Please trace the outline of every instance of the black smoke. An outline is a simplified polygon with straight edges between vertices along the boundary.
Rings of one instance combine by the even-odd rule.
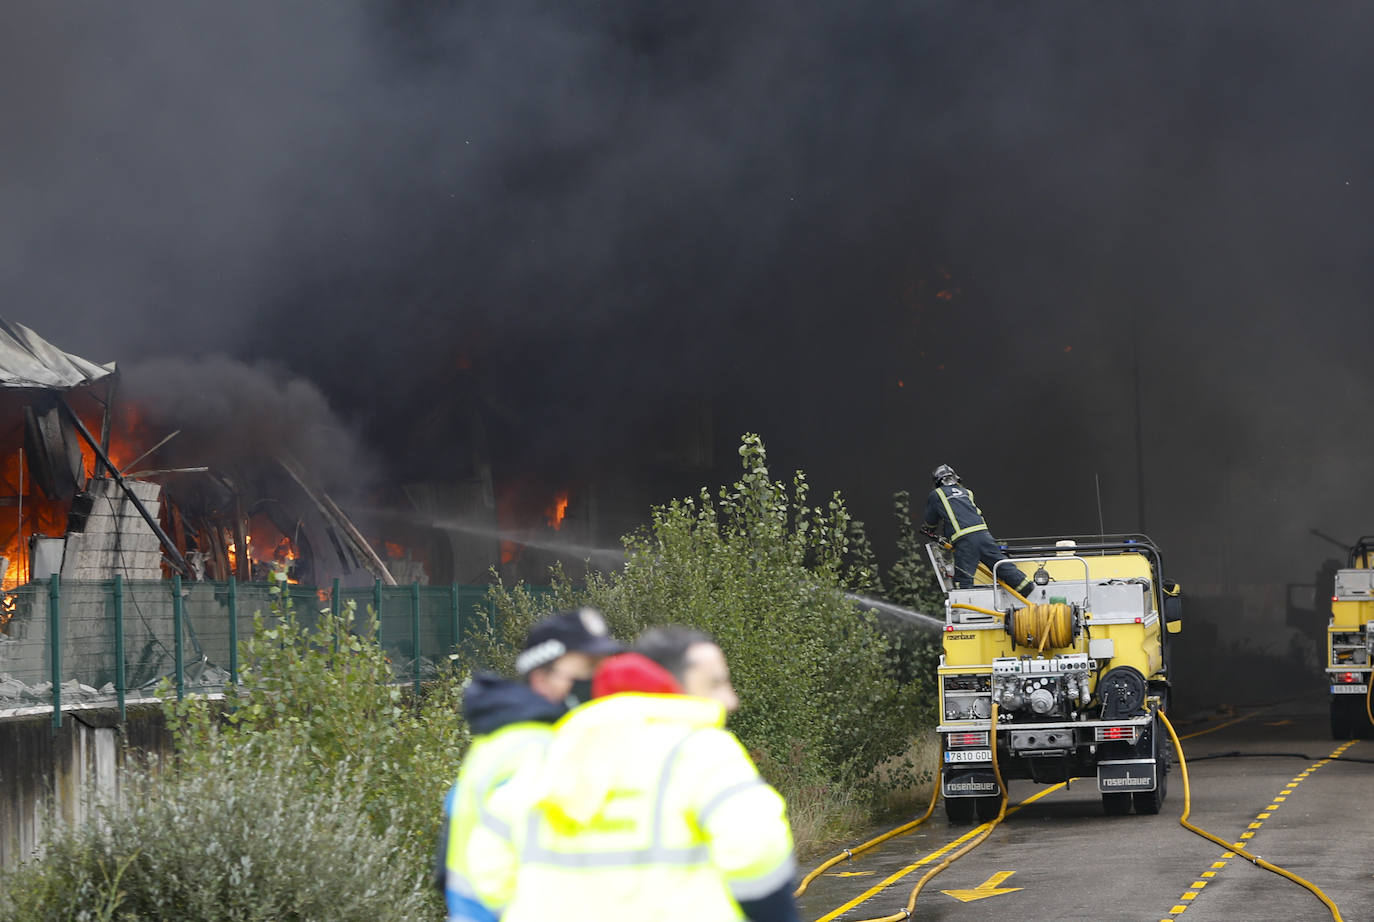
[[[888,497],[945,460],[964,471],[999,533],[1131,531],[1143,525],[1171,551],[1182,579],[1217,595],[1308,578],[1327,551],[1310,527],[1349,537],[1371,528],[1367,486],[1371,267],[1371,19],[1361,7],[1290,3],[1010,4],[955,2],[612,2],[339,0],[284,5],[255,3],[9,4],[0,15],[0,79],[5,83],[0,278],[6,313],[76,352],[104,361],[227,353],[252,363],[267,358],[318,384],[334,411],[380,446],[427,411],[467,364],[502,411],[509,453],[531,469],[633,467],[647,432],[682,399],[711,404],[724,472],[738,431],[761,430],[781,467],[803,466],[819,486],[842,488],[884,541]],[[461,450],[461,435],[435,428],[429,439],[434,459]]]

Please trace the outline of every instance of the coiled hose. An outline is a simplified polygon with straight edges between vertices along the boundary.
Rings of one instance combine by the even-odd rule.
[[[1179,823],[1186,829],[1250,861],[1260,867],[1292,881],[1313,893],[1328,909],[1334,922],[1344,922],[1338,908],[1317,885],[1287,870],[1262,859],[1233,843],[1228,842],[1188,821],[1191,810],[1190,786],[1187,766],[1180,740],[1164,712],[1160,710],[1158,714],[1170,737],[1177,753],[1184,791],[1184,807]]]
[[[940,863],[925,874],[917,883],[913,889],[904,908],[894,914],[873,919],[859,920],[859,922],[902,922],[911,918],[918,896],[927,883],[951,864],[984,842],[1005,817],[1008,800],[1006,784],[1001,774],[997,756],[997,731],[998,705],[994,702],[991,709],[990,738],[993,771],[1001,792],[1001,801],[998,814],[987,826],[981,834],[956,851],[946,856]]]
[[[1011,633],[1014,643],[1033,648],[1042,653],[1047,646],[1051,648],[1063,648],[1071,645],[1073,640],[1073,607],[1064,603],[1043,604],[1033,604],[1013,611],[1011,615]]]

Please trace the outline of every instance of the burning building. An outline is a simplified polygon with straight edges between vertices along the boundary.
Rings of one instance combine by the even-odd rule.
[[[187,579],[262,581],[272,569],[285,569],[294,582],[323,583],[338,577],[348,582],[396,582],[386,563],[350,518],[301,463],[267,444],[224,459],[207,457],[163,467],[161,460],[187,457],[174,449],[179,432],[155,433],[136,405],[119,405],[119,377],[115,364],[99,365],[56,348],[22,325],[0,321],[0,419],[10,421],[0,440],[0,471],[6,496],[0,497],[0,554],[6,589],[58,574],[65,579],[158,579],[177,573]]]

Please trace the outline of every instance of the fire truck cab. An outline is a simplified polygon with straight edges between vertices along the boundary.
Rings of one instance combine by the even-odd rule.
[[[1034,587],[1023,597],[993,578],[1000,575],[981,567],[972,588],[955,588],[950,550],[937,543],[926,546],[946,597],[943,651],[938,669],[943,796],[952,822],[991,819],[999,809],[1000,794],[991,762],[994,745],[1002,778],[1054,783],[1095,776],[1106,814],[1158,814],[1166,793],[1172,749],[1156,713],[1168,706],[1170,690],[1169,636],[1182,629],[1179,587],[1164,578],[1159,548],[1144,535],[1014,539],[1001,545],[1010,558],[993,569],[1013,564],[1033,577]],[[990,722],[994,702],[998,711],[996,728]]]
[[[1371,665],[1374,655],[1374,536],[1364,536],[1349,550],[1346,569],[1337,570],[1327,633],[1327,669],[1330,685],[1330,719],[1333,738],[1340,739],[1370,735],[1374,728],[1370,726],[1367,713]]]

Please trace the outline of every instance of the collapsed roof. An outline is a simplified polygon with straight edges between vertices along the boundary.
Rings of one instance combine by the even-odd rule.
[[[19,389],[66,390],[93,383],[115,373],[115,363],[109,363],[102,366],[57,348],[23,325],[0,319],[0,387]]]

